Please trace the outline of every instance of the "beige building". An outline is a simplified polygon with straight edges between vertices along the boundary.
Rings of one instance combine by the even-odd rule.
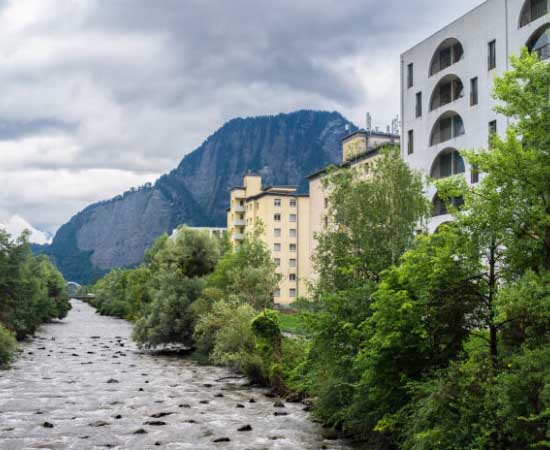
[[[230,192],[230,206],[227,211],[227,228],[230,239],[234,245],[239,245],[244,239],[246,234],[252,232],[257,223],[261,223],[264,229],[263,238],[271,252],[278,271],[282,276],[282,280],[274,293],[274,302],[280,305],[288,305],[299,297],[308,295],[306,283],[310,275],[309,222],[310,217],[308,196],[297,194],[295,186],[277,186],[262,188],[262,180],[260,176],[248,175],[244,178],[243,186],[235,187]]]
[[[399,145],[399,135],[375,131],[357,130],[343,139],[342,144],[342,163],[336,168],[352,168],[357,169],[366,176],[370,173],[372,166],[380,155],[379,149],[383,146],[388,145]],[[310,217],[309,222],[310,226],[309,235],[309,248],[312,256],[317,246],[317,242],[316,235],[322,231],[328,225],[327,210],[329,193],[323,185],[328,173],[328,167],[309,176]],[[314,275],[313,268],[310,271],[310,277]]]

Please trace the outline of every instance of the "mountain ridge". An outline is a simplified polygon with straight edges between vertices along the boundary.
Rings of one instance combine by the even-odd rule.
[[[225,226],[225,215],[230,187],[241,184],[243,175],[251,170],[262,175],[265,184],[297,184],[301,193],[307,191],[307,175],[329,164],[340,161],[340,140],[350,131],[354,131],[357,127],[337,112],[300,110],[290,113],[231,119],[207,137],[201,145],[183,157],[177,167],[157,179],[154,183],[131,189],[110,199],[96,202],[85,207],[59,228],[50,246],[35,246],[34,251],[48,255],[68,280],[84,284],[92,282],[113,268],[135,266],[141,262],[146,248],[160,235],[183,223],[193,226]]]

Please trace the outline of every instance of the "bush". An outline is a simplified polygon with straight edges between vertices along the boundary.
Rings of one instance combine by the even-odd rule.
[[[0,324],[0,368],[6,368],[11,364],[14,359],[17,348],[17,342],[13,333]]]

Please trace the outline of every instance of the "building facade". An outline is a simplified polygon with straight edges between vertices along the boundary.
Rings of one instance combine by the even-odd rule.
[[[295,301],[298,297],[307,296],[307,282],[310,276],[311,266],[310,262],[311,252],[309,246],[309,196],[297,194],[295,186],[276,186],[263,188],[261,176],[248,175],[244,177],[243,186],[234,187],[230,193],[230,206],[227,210],[227,226],[229,237],[234,245],[240,245],[247,233],[251,233],[259,222],[263,228],[263,240],[271,251],[273,259],[282,278],[280,283],[274,294],[274,303],[281,305],[287,305]]]
[[[523,47],[536,52],[544,59],[550,59],[550,0],[488,0],[479,6],[404,53],[401,57],[401,78],[402,156],[411,167],[437,179],[457,174],[464,174],[468,182],[474,184],[479,181],[479,174],[463,160],[458,151],[466,149],[477,150],[488,146],[490,137],[493,133],[504,134],[509,123],[507,118],[493,112],[496,102],[492,97],[494,78],[509,69],[510,55],[518,55]],[[435,187],[431,186],[427,193],[434,206],[434,216],[430,225],[431,231],[450,219],[444,204],[438,199]],[[462,200],[458,198],[453,201],[458,206]]]
[[[345,137],[342,142],[342,162],[336,168],[341,169],[358,169],[363,176],[368,177],[373,165],[380,156],[380,148],[387,145],[399,145],[400,140],[399,135],[375,131],[359,130]],[[317,240],[316,236],[328,226],[328,218],[327,213],[329,192],[325,186],[325,181],[329,171],[325,168],[309,176],[310,216],[309,245],[312,255],[315,251],[317,246]],[[311,270],[311,277],[315,272]]]

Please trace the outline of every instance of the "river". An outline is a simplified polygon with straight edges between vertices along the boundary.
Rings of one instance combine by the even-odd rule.
[[[196,365],[187,358],[154,355],[139,351],[130,340],[131,325],[125,321],[99,315],[87,304],[73,300],[73,308],[65,320],[43,326],[34,338],[22,345],[23,352],[12,369],[0,372],[0,450],[53,449],[71,449],[78,450],[111,448],[128,450],[149,449],[293,449],[297,450],[332,449],[346,450],[353,448],[344,442],[323,438],[323,428],[312,421],[301,404],[285,403],[283,407],[274,405],[277,399],[269,398],[266,390],[246,386],[246,381],[223,368]]]

